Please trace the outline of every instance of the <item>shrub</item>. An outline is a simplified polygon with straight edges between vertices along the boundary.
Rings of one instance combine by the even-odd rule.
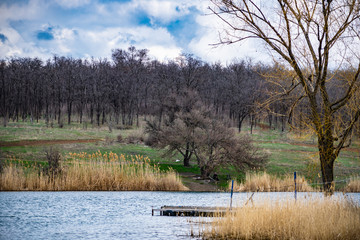
[[[118,143],[122,143],[123,142],[123,138],[121,134],[120,133],[117,137],[117,141]]]
[[[147,135],[144,140],[145,145],[152,147],[156,146],[158,144],[158,140],[152,135]]]
[[[133,132],[127,136],[126,141],[129,144],[139,144],[144,142],[144,132],[140,129],[138,130]]]
[[[49,176],[49,177],[52,181],[57,175],[61,173],[62,169],[61,168],[61,161],[62,157],[60,152],[51,148],[50,149],[46,151],[47,166],[44,168],[43,169],[44,173]]]

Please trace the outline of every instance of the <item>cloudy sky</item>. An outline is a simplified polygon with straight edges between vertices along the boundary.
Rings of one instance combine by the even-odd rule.
[[[112,49],[120,48],[125,49],[132,45],[139,49],[146,48],[152,57],[162,61],[171,60],[183,53],[190,53],[210,63],[219,61],[225,64],[235,59],[251,58],[255,61],[264,60],[263,56],[257,51],[258,47],[254,42],[247,42],[242,44],[222,46],[214,48],[211,44],[218,43],[218,34],[223,30],[223,25],[214,15],[210,15],[208,8],[212,3],[208,0],[0,0],[0,58],[15,57],[39,57],[43,59],[47,59],[54,55],[69,56],[76,58],[110,58]]]

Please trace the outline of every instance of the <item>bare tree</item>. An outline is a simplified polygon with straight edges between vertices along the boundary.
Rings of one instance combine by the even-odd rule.
[[[245,136],[240,137],[236,137],[234,131],[226,126],[222,120],[215,116],[209,111],[202,111],[202,118],[199,112],[194,112],[192,116],[196,119],[200,119],[202,123],[201,127],[195,129],[194,138],[194,147],[193,151],[196,157],[198,166],[200,167],[202,177],[206,178],[218,168],[221,167],[233,167],[240,171],[244,171],[244,169],[253,168],[251,169],[264,167],[267,162],[267,155],[261,152],[254,146],[249,138]]]
[[[351,137],[352,130],[360,114],[359,101],[351,108],[352,112],[346,122],[335,124],[339,111],[352,103],[354,94],[359,88],[360,63],[356,63],[353,67],[353,61],[359,61],[359,35],[360,3],[356,0],[300,0],[296,1],[290,0],[263,1],[247,0],[210,0],[214,5],[210,10],[226,23],[229,29],[220,43],[230,43],[242,41],[246,39],[259,39],[282,60],[285,69],[293,75],[292,80],[282,87],[283,91],[279,95],[287,96],[299,88],[297,97],[293,103],[290,113],[295,109],[298,103],[305,102],[310,110],[309,118],[312,129],[316,132],[318,140],[318,147],[324,190],[332,193],[334,174],[334,163],[340,152],[344,148]],[[330,63],[339,68],[351,67],[353,71],[345,77],[346,83],[346,90],[343,95],[335,99],[329,97],[328,86],[333,79],[333,75],[329,74],[329,67]],[[335,59],[340,60],[334,64]]]
[[[184,166],[190,166],[190,159],[194,156],[199,167],[203,178],[208,178],[219,166],[224,167],[231,166],[241,170],[247,167],[263,167],[267,161],[267,157],[264,154],[258,153],[256,149],[247,138],[237,138],[234,133],[214,112],[211,108],[205,107],[193,92],[187,92],[180,103],[172,109],[175,111],[168,111],[167,120],[163,126],[159,127],[156,122],[148,122],[147,127],[147,131],[157,142],[157,146],[167,150],[166,154],[171,155],[179,153],[184,157]],[[182,99],[179,97],[175,100]]]
[[[202,122],[193,118],[194,109],[200,109],[201,105],[199,97],[194,91],[186,91],[179,95],[173,94],[167,97],[163,106],[165,118],[162,125],[160,125],[158,120],[152,121],[147,121],[146,131],[154,141],[159,148],[167,148],[165,155],[173,155],[179,152],[183,157],[184,166],[188,167],[193,154],[195,134],[195,129],[201,127]]]

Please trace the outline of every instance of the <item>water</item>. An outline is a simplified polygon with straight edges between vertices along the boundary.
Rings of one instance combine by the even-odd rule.
[[[195,222],[200,220],[198,218],[154,216],[151,215],[151,208],[159,208],[164,205],[187,206],[228,206],[230,202],[230,193],[164,192],[0,192],[0,239],[165,239],[190,239],[191,230],[198,234]],[[256,193],[253,198],[255,202],[265,198],[274,200],[293,198],[295,193]],[[233,204],[241,206],[250,198],[250,193],[235,193],[233,197]],[[353,199],[360,204],[360,194],[347,194]],[[298,198],[302,198],[308,194],[298,193]]]

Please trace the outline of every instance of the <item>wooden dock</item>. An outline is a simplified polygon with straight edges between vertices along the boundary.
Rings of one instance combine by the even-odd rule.
[[[205,217],[222,216],[227,212],[229,211],[229,208],[223,207],[210,207],[188,206],[163,206],[159,209],[152,209],[152,215],[154,216],[156,212],[159,212],[160,217],[161,216],[201,216]]]

